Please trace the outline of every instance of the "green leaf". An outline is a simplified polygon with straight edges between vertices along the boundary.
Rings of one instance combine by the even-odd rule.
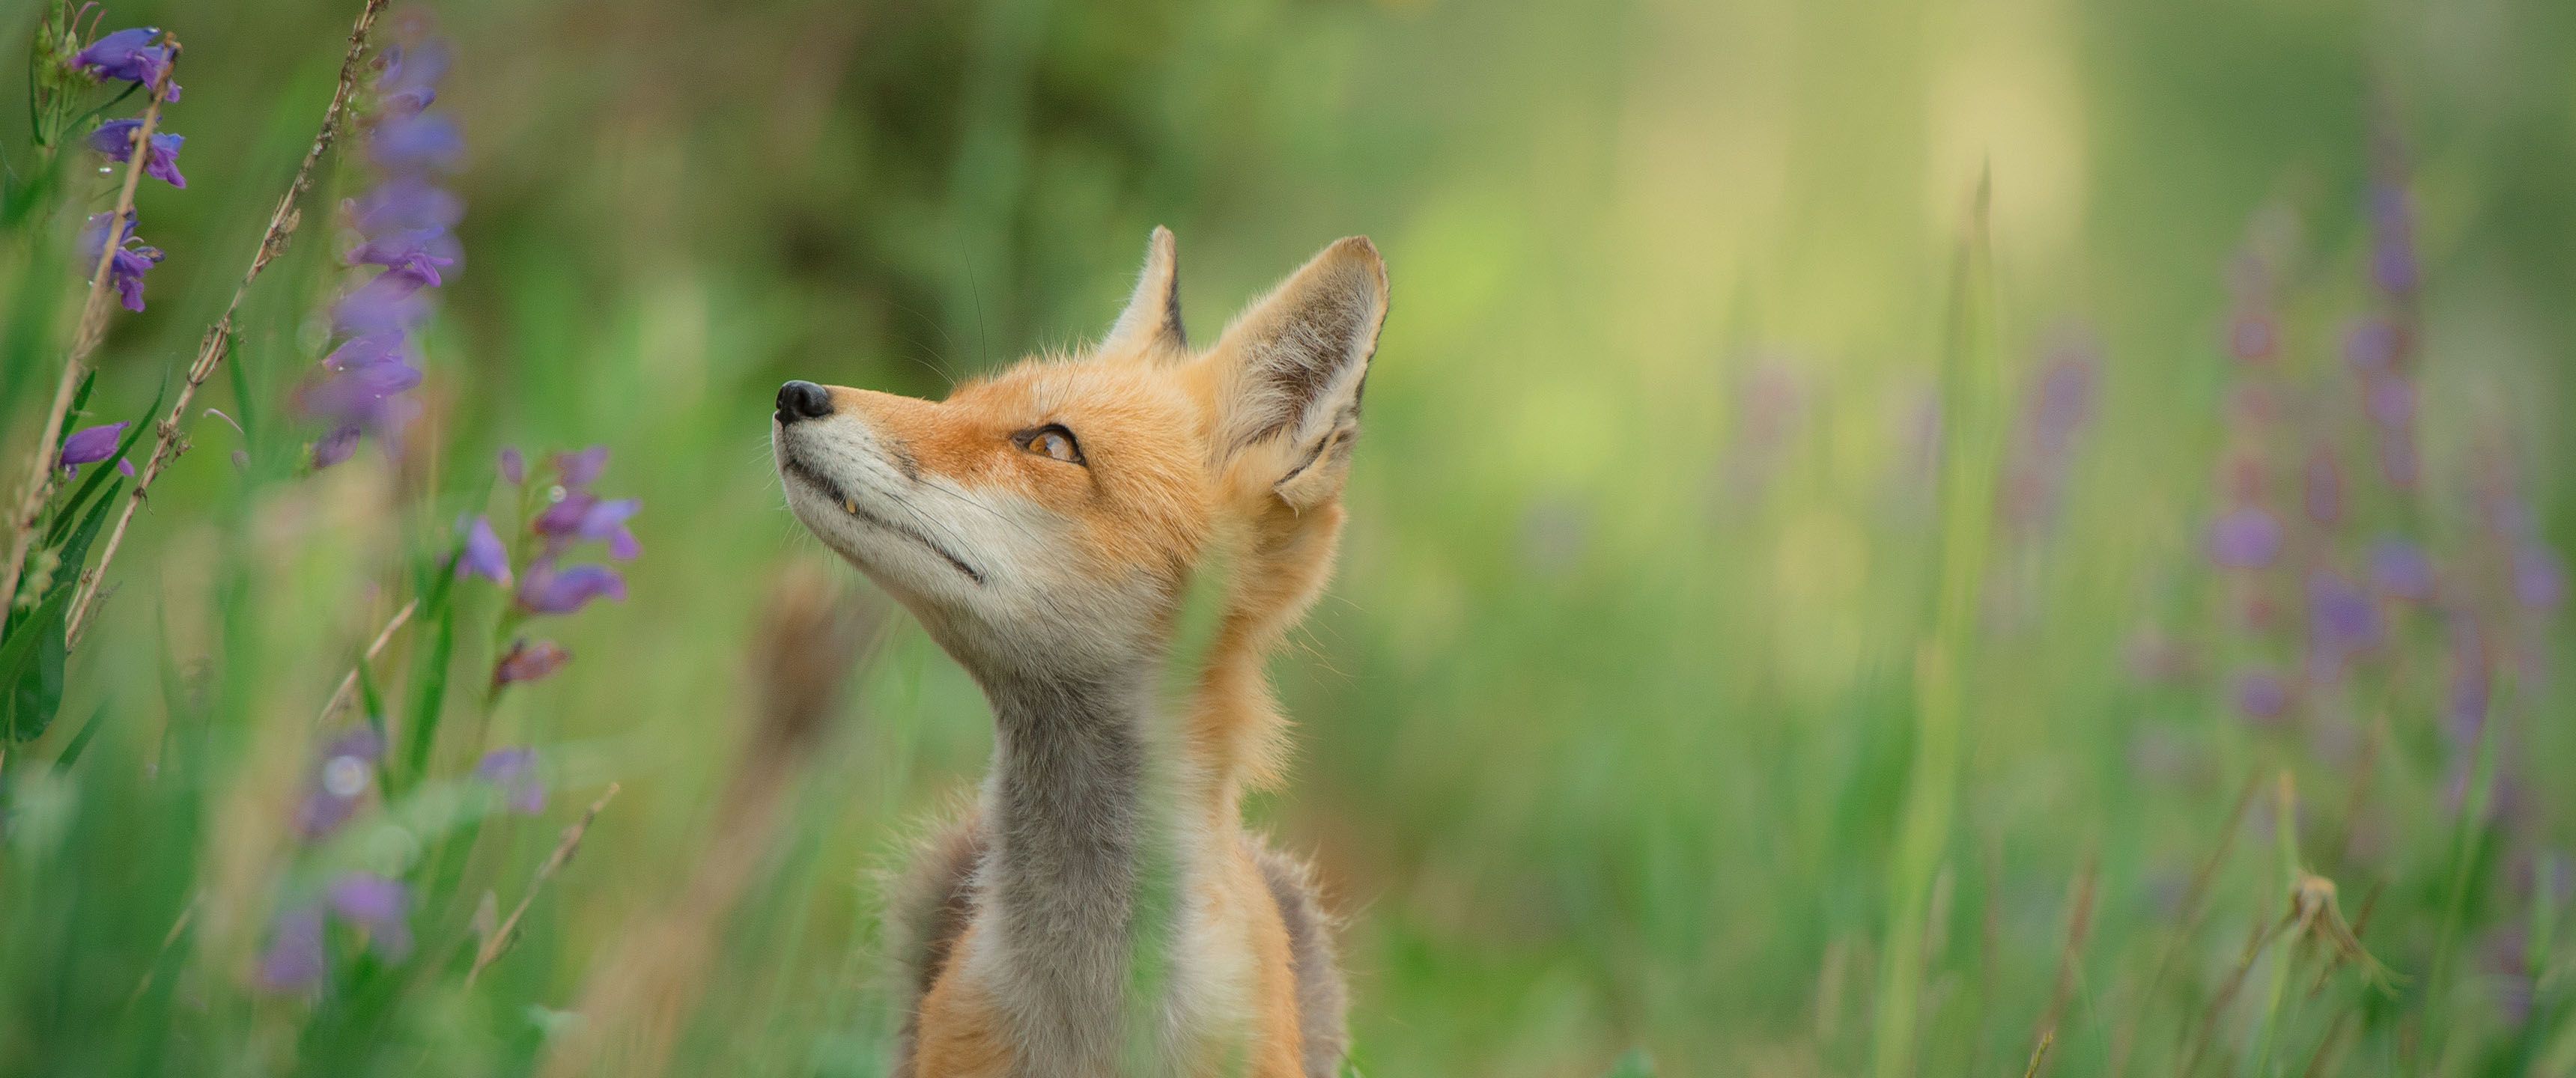
[[[435,630],[425,665],[418,671],[419,687],[415,706],[407,724],[408,736],[404,772],[414,780],[424,777],[442,713],[455,633],[453,607],[441,601],[435,616]]]
[[[13,628],[5,642],[0,642],[0,684],[13,687],[7,700],[0,702],[0,707],[8,708],[6,731],[10,741],[22,742],[42,733],[41,726],[31,732],[22,728],[17,710],[18,694],[15,690],[31,671],[38,672],[39,652],[46,650],[40,643],[50,637],[53,648],[60,648],[62,641],[62,622],[74,589],[57,586],[29,615]],[[57,703],[59,697],[60,667],[57,658],[53,676]]]
[[[76,734],[63,748],[52,766],[52,772],[57,775],[65,774],[76,762],[100,728],[109,708],[108,703],[102,703]]]
[[[57,580],[65,582],[61,586],[77,581],[89,549],[105,522],[107,511],[115,505],[123,484],[121,477],[110,484],[107,496],[92,504],[78,526],[61,546],[61,557]]]

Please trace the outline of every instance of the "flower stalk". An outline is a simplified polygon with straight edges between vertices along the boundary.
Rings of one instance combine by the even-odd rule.
[[[356,90],[374,24],[390,0],[364,0],[351,32],[336,86],[313,143],[275,209],[249,265],[222,315],[207,331],[168,414],[156,427],[155,445],[118,516],[94,567],[85,571],[66,618],[66,640],[76,648],[95,603],[107,569],[156,477],[186,449],[185,427],[193,397],[224,357],[233,334],[234,320],[251,287],[270,262],[285,251],[301,220],[298,204],[310,188],[317,165],[335,141]],[[129,165],[126,203],[128,207],[146,154],[137,153]],[[102,301],[102,284],[94,282],[90,306],[95,309]],[[18,558],[11,558],[11,587]],[[148,120],[140,133],[148,138],[151,130]]]
[[[39,439],[30,454],[26,479],[10,517],[10,547],[5,566],[0,566],[0,602],[14,603],[26,558],[57,473],[57,444],[62,436],[74,396],[88,369],[88,360],[104,336],[112,269],[133,227],[134,202],[150,154],[145,152],[156,129],[180,46],[174,38],[167,45],[170,63],[163,65],[150,88],[150,98],[132,136],[136,151],[129,155],[116,206],[108,218],[106,237],[93,271],[77,328]]]

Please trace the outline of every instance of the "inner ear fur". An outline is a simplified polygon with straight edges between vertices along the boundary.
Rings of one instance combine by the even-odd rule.
[[[1305,509],[1338,497],[1355,439],[1367,371],[1387,311],[1388,285],[1382,257],[1367,237],[1349,237],[1326,248],[1238,318],[1204,360],[1217,366],[1215,450],[1238,481],[1265,485],[1292,508]]]

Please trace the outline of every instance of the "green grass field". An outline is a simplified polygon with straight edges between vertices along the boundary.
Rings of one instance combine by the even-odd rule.
[[[94,382],[63,382],[100,250],[78,241],[127,176],[84,140],[151,99],[64,69],[51,0],[0,0],[0,493],[17,505],[60,386],[79,398],[61,429],[136,423],[39,500],[0,649],[0,1075],[884,1075],[893,1027],[877,917],[882,876],[980,777],[993,732],[977,687],[899,611],[867,625],[848,689],[810,740],[779,733],[781,587],[885,605],[786,512],[766,441],[772,393],[788,377],[917,394],[1106,329],[1154,224],[1177,232],[1191,324],[1209,328],[1336,236],[1370,234],[1393,275],[1337,581],[1274,669],[1298,742],[1290,780],[1253,809],[1283,845],[1312,855],[1344,915],[1358,1073],[1408,1075],[2554,1075],[2576,1073],[2576,802],[2565,553],[2576,536],[2576,8],[2530,3],[1952,0],[831,2],[397,0],[373,33],[411,58],[383,81],[363,63],[349,136],[321,157],[291,245],[242,296],[231,345],[180,414],[186,438],[100,569],[138,470],[331,103],[359,0],[117,3],[99,29],[156,26],[182,43],[158,129],[184,135],[185,189],[146,175],[131,203],[154,249],[138,313],[103,291]],[[597,445],[608,467],[572,495],[639,499],[631,561],[584,537],[566,559],[621,571],[624,598],[536,616],[490,580],[452,575],[460,517],[488,515],[527,589],[559,452]],[[356,311],[349,255],[377,210],[444,216],[437,287]],[[322,362],[379,316],[399,322],[416,388],[335,406]],[[396,123],[437,42],[452,54],[431,109],[459,138]],[[550,675],[496,688],[494,664],[522,637],[569,653]],[[503,447],[522,450],[532,482],[499,476]]]

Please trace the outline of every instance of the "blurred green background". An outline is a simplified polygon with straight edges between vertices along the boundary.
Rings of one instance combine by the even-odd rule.
[[[2052,1073],[2576,1073],[2565,920],[2575,824],[2565,622],[2544,586],[2571,533],[2576,286],[2576,6],[2318,0],[1050,3],[457,0],[424,5],[457,61],[440,99],[465,132],[463,258],[426,339],[425,412],[398,468],[377,448],[309,477],[282,401],[314,360],[334,245],[319,201],[293,253],[250,297],[241,346],[199,403],[254,417],[248,439],[209,419],[139,518],[98,631],[75,650],[60,724],[6,756],[7,860],[0,863],[0,1071],[36,1074],[527,1073],[602,961],[687,888],[744,731],[753,627],[782,566],[830,560],[784,510],[766,447],[771,394],[789,376],[915,393],[1105,329],[1155,223],[1179,234],[1188,317],[1204,331],[1335,236],[1373,236],[1393,275],[1339,577],[1276,671],[1298,734],[1293,778],[1255,811],[1287,847],[1311,852],[1345,916],[1358,1068],[1371,1075],[1532,1075],[1657,1074],[2017,1074],[2046,1030]],[[262,994],[247,973],[282,884],[311,865],[273,833],[308,765],[314,714],[459,512],[479,511],[497,447],[612,447],[606,490],[643,498],[630,598],[547,624],[575,657],[441,757],[536,744],[555,794],[544,815],[484,826],[477,849],[503,911],[606,782],[623,784],[573,861],[531,903],[522,941],[479,979],[402,972],[315,1000]],[[975,687],[906,620],[894,621],[827,745],[809,760],[673,1034],[672,1073],[881,1074],[878,875],[979,776],[991,729]],[[222,307],[328,96],[355,2],[118,3],[106,25],[159,25],[182,39],[186,191],[144,187],[144,236],[168,252],[145,312],[112,323],[92,421],[137,413]],[[2378,640],[2344,671],[2318,667],[2316,572],[2364,581],[2384,537],[2432,551],[2444,586],[2433,603],[2370,593]],[[2408,326],[2421,483],[2391,485],[2346,336],[2374,316]],[[12,482],[60,368],[64,314],[11,336],[0,396]],[[2213,568],[2206,533],[2244,504],[2289,523],[2289,551],[2259,572]],[[2374,285],[2374,192],[2404,192],[2420,290]],[[2296,867],[2330,881],[2387,983],[2340,968]],[[78,272],[25,263],[9,285],[68,313]],[[2345,508],[2324,524],[2301,508],[2312,456],[2333,459]],[[0,143],[23,154],[22,79],[0,72]],[[0,48],[15,57],[43,5],[9,0]],[[2230,347],[2251,309],[2279,344],[2250,362]],[[2492,673],[2492,713],[2464,727],[2455,692]],[[2286,677],[2289,706],[2244,708],[2248,676]],[[93,713],[97,742],[59,774],[45,764]],[[383,661],[389,687],[427,661],[408,636]],[[459,634],[458,670],[490,661],[479,628]]]

